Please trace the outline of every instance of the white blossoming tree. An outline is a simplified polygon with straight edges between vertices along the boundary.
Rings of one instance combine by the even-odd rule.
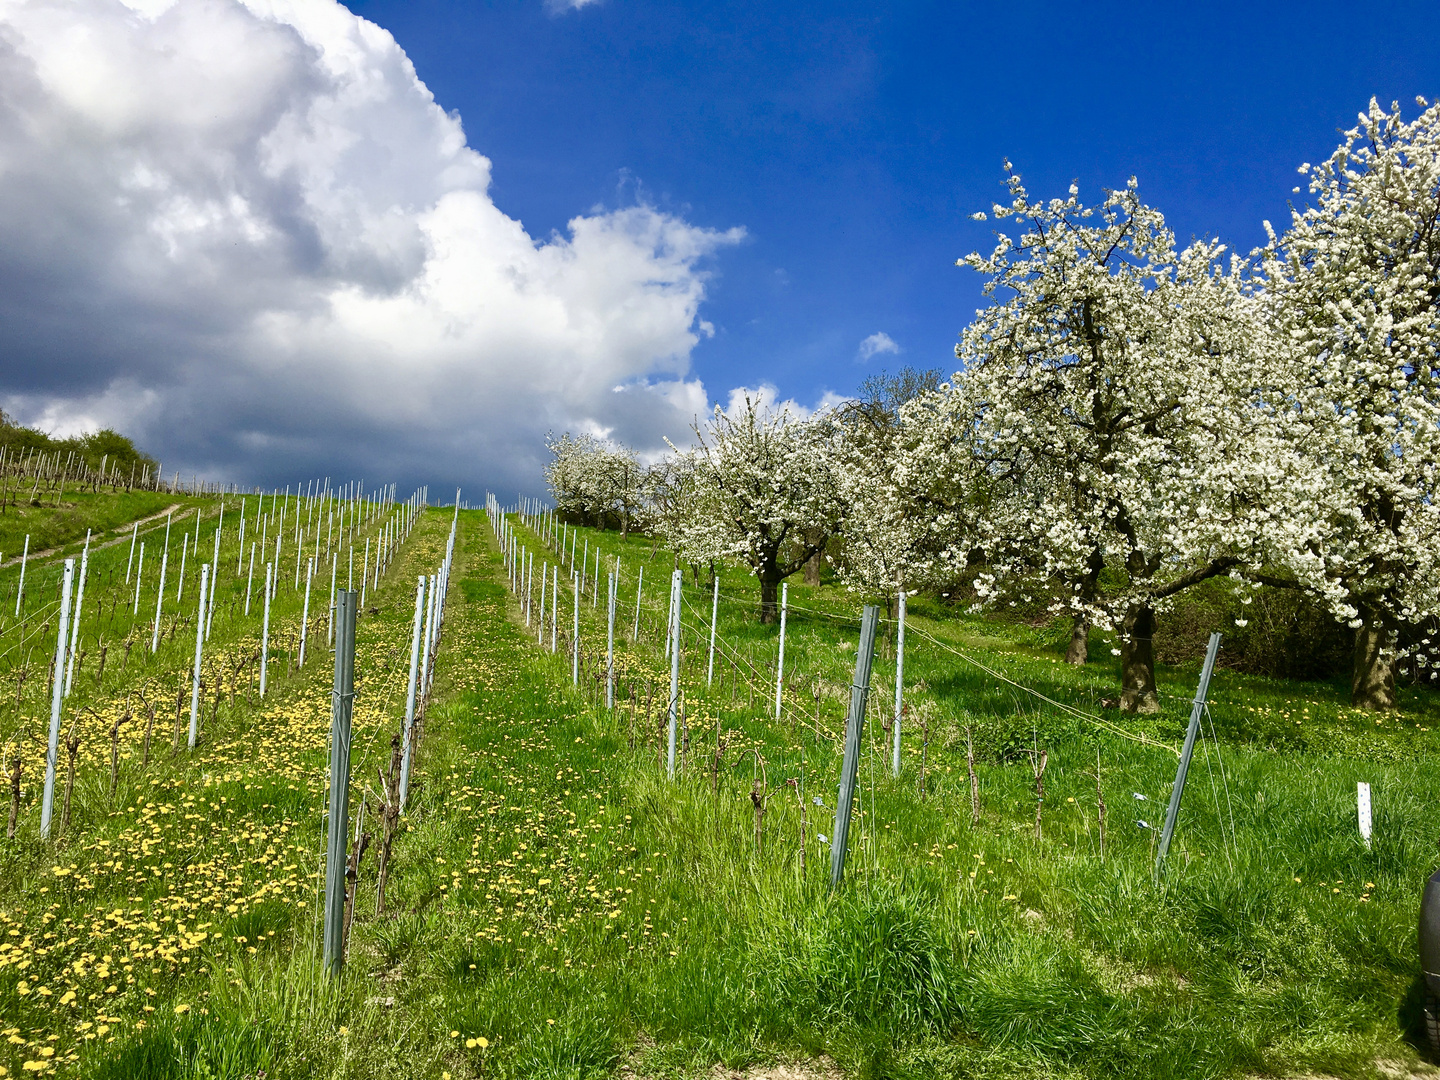
[[[839,428],[827,417],[798,418],[785,407],[768,408],[748,395],[732,415],[717,407],[709,421],[696,431],[698,446],[685,456],[684,510],[668,525],[669,539],[684,558],[697,564],[732,556],[749,566],[761,585],[760,621],[777,620],[779,583],[795,573],[820,550],[825,538],[838,531],[846,516],[836,473]]]
[[[558,509],[568,517],[604,528],[613,521],[625,537],[633,526],[644,527],[647,476],[634,451],[586,434],[577,436],[567,433],[559,438],[546,439],[552,458],[545,470],[546,480]]]
[[[1356,629],[1352,700],[1357,706],[1381,710],[1395,706],[1395,668],[1401,632],[1440,614],[1440,326],[1440,107],[1420,100],[1421,115],[1406,123],[1396,105],[1387,111],[1373,102],[1328,161],[1299,171],[1310,174],[1311,207],[1293,212],[1290,229],[1264,252],[1272,314],[1290,349],[1296,444],[1302,458],[1291,498],[1299,528],[1284,546],[1286,575],[1265,580],[1306,588]]]
[[[950,569],[946,553],[965,532],[966,510],[973,502],[977,476],[956,477],[953,470],[966,459],[953,454],[950,446],[936,446],[939,372],[906,372],[897,377],[867,380],[860,398],[841,409],[843,431],[837,470],[841,495],[849,510],[839,574],[849,589],[890,600],[899,588],[911,591],[941,585]]]
[[[1197,244],[1178,254],[1161,215],[1141,202],[1134,182],[1093,207],[1082,204],[1073,185],[1066,199],[1034,202],[1013,173],[1009,180],[1011,203],[994,207],[995,218],[1023,223],[1018,237],[1000,234],[995,249],[960,261],[987,276],[985,293],[995,299],[964,332],[957,356],[965,364],[934,412],[932,436],[919,442],[912,469],[937,468],[974,489],[976,535],[961,537],[959,547],[983,546],[989,567],[977,583],[988,601],[1039,598],[1075,620],[1069,659],[1082,662],[1089,626],[1119,630],[1122,646],[1122,709],[1150,712],[1157,708],[1152,641],[1158,609],[1191,584],[1265,562],[1265,507],[1273,495],[1275,471],[1283,468],[1282,433],[1257,386],[1264,385],[1273,356],[1238,262],[1222,270],[1219,245]]]

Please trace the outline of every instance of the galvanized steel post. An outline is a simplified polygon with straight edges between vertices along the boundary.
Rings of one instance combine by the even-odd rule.
[[[846,738],[832,845],[831,891],[836,890],[842,884],[853,801],[873,657],[878,608],[867,604],[862,615],[860,638],[846,728]]]
[[[355,628],[358,594],[352,590],[344,590],[337,597],[335,669],[332,697],[332,722],[323,947],[324,966],[331,977],[338,977],[343,964],[343,916],[346,886],[345,869],[348,832],[348,806],[354,674]]]
[[[424,606],[426,578],[422,575],[418,577],[412,632],[412,641],[405,717],[402,735],[402,757],[399,794],[400,808],[404,808],[408,792],[408,782],[412,749],[412,734],[417,692],[417,684]]]
[[[1155,868],[1156,877],[1162,873],[1177,821],[1179,809],[1196,739],[1200,729],[1201,717],[1205,709],[1208,690],[1222,635],[1214,632],[1210,638],[1197,692],[1192,705],[1192,711],[1157,853]]]
[[[671,672],[668,717],[668,776],[673,779],[675,771],[680,654],[679,632],[681,623],[680,614],[682,573],[677,568],[672,574],[671,604],[670,608]]]
[[[40,829],[42,839],[48,839],[53,811],[53,799],[63,692],[63,680],[61,676],[65,661],[68,642],[68,624],[75,567],[74,559],[66,559],[64,565],[61,601],[58,625],[57,642],[52,693],[51,713],[46,762],[46,769]]]
[[[901,769],[901,728],[903,713],[903,681],[906,604],[907,594],[903,588],[898,591],[898,616],[894,718],[893,741],[893,775],[898,779]]]
[[[188,736],[188,747],[193,750],[197,743],[200,696],[200,688],[206,600],[206,596],[209,578],[210,564],[202,564],[200,591],[197,613],[197,626],[192,681],[192,695]]]

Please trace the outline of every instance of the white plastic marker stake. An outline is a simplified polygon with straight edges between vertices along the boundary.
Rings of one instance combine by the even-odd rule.
[[[775,701],[775,718],[777,722],[781,717],[787,618],[788,598],[788,583],[782,583],[782,597],[780,623],[780,633],[777,672],[777,683]]]
[[[71,638],[65,676],[64,696],[68,697],[71,691],[75,657],[78,648],[80,621],[88,569],[88,550],[90,545],[91,531],[87,529],[87,536],[82,555],[77,593],[71,625]]]
[[[140,543],[139,557],[136,572],[135,592],[132,613],[132,619],[138,615],[138,606],[140,594],[141,576],[143,569],[143,565],[145,550],[145,542]]]
[[[196,636],[192,685],[192,694],[188,740],[188,747],[193,750],[197,741],[202,657],[207,595],[210,565],[203,563],[200,581],[201,586],[198,603]]]
[[[907,593],[903,588],[898,591],[898,619],[896,663],[897,662],[895,692],[892,767],[893,775],[898,778],[901,770],[901,728],[903,708],[903,680],[906,610]]]
[[[709,642],[709,656],[707,672],[707,689],[713,684],[714,659],[715,655],[716,628],[718,613],[718,573],[716,573],[713,581],[712,600],[712,623]]]
[[[412,643],[404,727],[402,735],[402,756],[399,793],[400,806],[403,810],[408,790],[408,781],[411,752],[412,730],[415,710],[426,580],[424,576],[418,576],[412,632]]]
[[[251,605],[252,588],[257,544],[252,541],[251,547],[244,613],[248,617]]]
[[[138,538],[138,520],[132,528],[132,543],[130,547],[129,558],[127,562],[127,572],[125,581],[127,585],[129,584],[135,557],[136,549],[136,542]]]
[[[314,569],[314,560],[307,560],[307,567],[305,583],[305,588],[299,649],[298,665],[302,670],[304,666],[308,633],[308,613]]]
[[[634,627],[632,634],[632,642],[638,642],[638,636],[641,607],[641,599],[643,587],[643,579],[644,567],[643,563],[639,569],[637,581],[636,608],[635,612]]]
[[[40,831],[42,839],[48,839],[53,811],[53,799],[63,692],[62,680],[57,677],[53,681],[50,725]],[[61,602],[58,626],[56,654],[54,670],[58,673],[63,669],[66,657],[71,594],[75,568],[74,559],[66,559],[64,567]]]
[[[22,555],[22,562],[20,574],[15,613],[17,619],[20,614],[24,591],[26,569],[28,560],[28,550],[30,543],[30,536],[27,534],[24,544],[24,549]]]
[[[1372,810],[1370,785],[1366,782],[1357,782],[1357,807],[1359,832],[1367,848],[1371,848],[1372,826]]]
[[[268,630],[270,611],[271,587],[274,569],[274,564],[267,562],[266,569],[265,599],[262,624],[262,642],[259,683],[259,696],[263,699],[266,694],[268,666]]]

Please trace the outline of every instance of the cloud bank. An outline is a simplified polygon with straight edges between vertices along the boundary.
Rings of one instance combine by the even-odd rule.
[[[64,432],[106,424],[129,432],[170,467],[248,484],[322,475],[534,486],[545,430],[592,430],[644,447],[684,435],[709,398],[689,372],[690,352],[708,327],[699,317],[710,257],[743,234],[702,228],[644,205],[576,216],[563,235],[533,238],[489,198],[490,161],[468,146],[459,117],[440,108],[391,34],[329,0],[74,0],[68,3],[0,2],[0,404],[23,420]]]

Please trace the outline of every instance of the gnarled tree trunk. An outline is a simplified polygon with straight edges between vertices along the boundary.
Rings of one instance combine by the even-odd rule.
[[[761,589],[760,621],[763,625],[778,622],[779,616],[778,596],[780,583],[782,579],[777,568],[762,568],[758,575]]]
[[[1064,662],[1071,665],[1082,666],[1088,661],[1088,637],[1090,626],[1089,618],[1082,614],[1076,614],[1073,621],[1071,638],[1064,657]]]
[[[1372,607],[1362,606],[1359,613],[1364,624],[1356,630],[1352,680],[1352,705],[1358,708],[1380,711],[1394,709],[1396,705],[1394,635],[1380,612]]]
[[[818,587],[821,583],[821,553],[818,551],[804,563],[804,582],[807,586]]]
[[[1122,625],[1121,661],[1122,665],[1122,690],[1120,705],[1122,712],[1153,713],[1159,710],[1155,680],[1153,640],[1156,619],[1153,608],[1143,604],[1132,607],[1127,613]]]

